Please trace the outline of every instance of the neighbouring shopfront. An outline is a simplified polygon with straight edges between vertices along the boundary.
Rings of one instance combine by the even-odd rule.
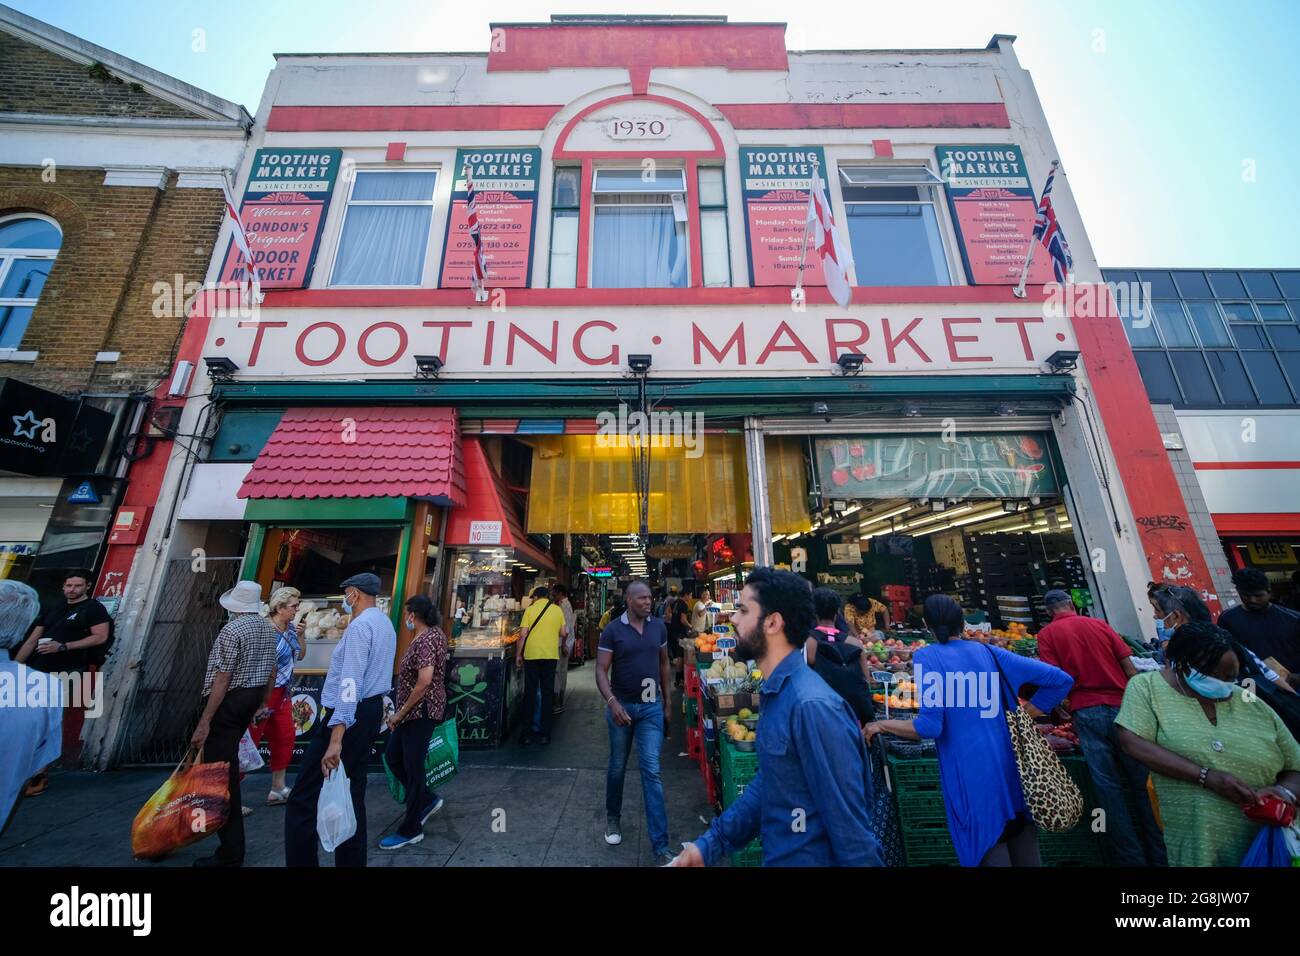
[[[59,599],[62,571],[74,568],[97,570],[125,484],[119,475],[117,449],[136,405],[116,396],[68,398],[13,378],[0,378],[0,543],[0,577],[26,581],[38,590],[45,602]]]

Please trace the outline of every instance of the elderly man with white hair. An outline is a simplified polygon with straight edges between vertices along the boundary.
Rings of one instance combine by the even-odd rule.
[[[0,834],[4,831],[26,781],[61,755],[62,710],[57,681],[10,659],[9,654],[16,650],[26,638],[39,611],[39,597],[31,587],[18,581],[0,580],[0,648],[6,652],[0,659]]]

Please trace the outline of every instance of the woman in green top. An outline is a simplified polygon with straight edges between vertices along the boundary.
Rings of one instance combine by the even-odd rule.
[[[1115,723],[1117,741],[1125,751],[1152,771],[1170,866],[1238,866],[1260,827],[1244,815],[1242,809],[1269,793],[1295,805],[1300,785],[1300,746],[1270,706],[1234,685],[1240,666],[1230,634],[1211,623],[1194,622],[1181,625],[1166,649],[1167,666],[1163,670],[1140,673],[1129,682]]]

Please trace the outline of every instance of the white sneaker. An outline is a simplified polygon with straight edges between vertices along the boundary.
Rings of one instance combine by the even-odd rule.
[[[605,834],[605,842],[612,846],[621,844],[622,840],[622,836],[620,830],[620,821],[617,819],[609,819],[607,823]]]

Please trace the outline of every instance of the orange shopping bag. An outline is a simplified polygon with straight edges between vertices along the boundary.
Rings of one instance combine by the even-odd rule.
[[[133,856],[138,859],[158,859],[198,841],[220,829],[230,811],[228,762],[202,763],[202,752],[191,747],[171,775],[143,806],[133,821],[131,832]]]

